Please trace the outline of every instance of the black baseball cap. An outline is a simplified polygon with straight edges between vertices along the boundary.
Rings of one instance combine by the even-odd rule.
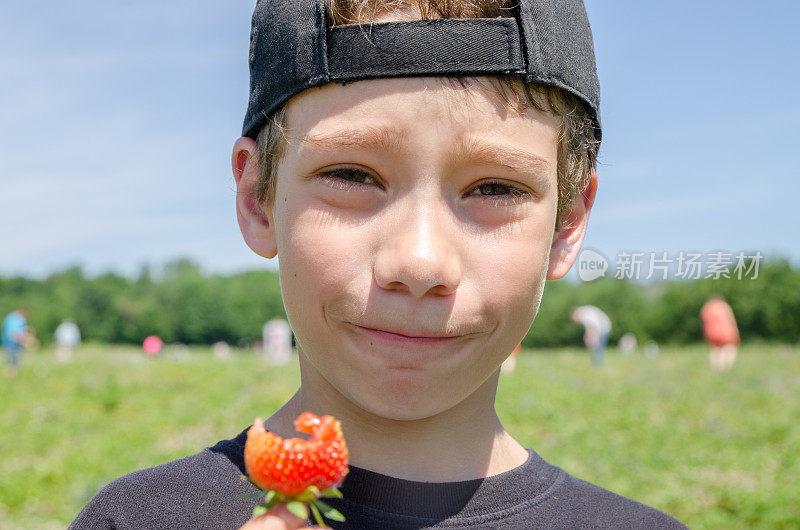
[[[499,75],[516,76],[531,84],[555,86],[572,94],[584,103],[594,122],[596,139],[600,141],[599,88],[591,30],[582,0],[520,0],[511,10],[514,16],[510,18],[443,19],[353,24],[329,27],[324,0],[258,0],[253,14],[250,44],[250,96],[242,134],[254,139],[270,115],[291,97],[309,88],[368,79],[394,77]]]

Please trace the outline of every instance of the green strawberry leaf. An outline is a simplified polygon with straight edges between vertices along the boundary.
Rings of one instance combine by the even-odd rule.
[[[255,518],[259,517],[267,513],[268,509],[265,505],[261,504],[259,504],[254,508],[252,517]]]
[[[270,507],[277,501],[277,492],[273,490],[270,490],[266,492],[264,503],[265,504]]]
[[[319,500],[315,502],[316,507],[320,509],[326,518],[337,521],[341,522],[346,521],[344,517],[339,511],[334,508],[323,502]]]
[[[286,504],[287,509],[292,513],[298,517],[302,519],[307,519],[309,515],[309,510],[305,503],[297,501],[293,501]]]
[[[343,494],[337,489],[333,488],[323,491],[321,494],[322,497],[331,497],[342,498]]]
[[[313,503],[309,505],[309,506],[313,514],[315,520],[318,526],[322,527],[326,527],[328,525],[325,525],[319,510],[316,505]]]
[[[312,485],[306,489],[306,492],[312,495],[316,498],[317,497],[319,497],[320,493],[320,491],[316,486]]]
[[[315,485],[310,485],[302,492],[294,497],[294,501],[295,500],[308,503],[312,502],[317,499],[320,495],[320,491]]]

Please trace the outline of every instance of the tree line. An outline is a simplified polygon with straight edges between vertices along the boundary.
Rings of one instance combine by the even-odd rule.
[[[115,343],[139,343],[150,334],[159,335],[166,343],[207,344],[223,341],[233,344],[247,344],[261,337],[262,325],[272,317],[285,317],[277,271],[263,270],[228,275],[206,274],[190,260],[175,260],[156,270],[144,266],[135,279],[111,273],[89,277],[78,266],[55,273],[44,279],[17,277],[0,278],[0,318],[17,307],[27,307],[30,312],[30,322],[43,344],[50,344],[55,327],[68,317],[77,323],[85,340]],[[800,272],[785,259],[771,259],[761,264],[757,279],[722,278],[644,283],[605,277],[585,284],[564,280],[547,282],[539,313],[523,342],[525,347],[552,347],[581,344],[582,329],[570,320],[570,310],[578,305],[593,304],[604,310],[613,321],[612,342],[627,332],[635,334],[640,343],[654,341],[660,344],[687,344],[704,340],[698,312],[711,294],[722,294],[734,309],[743,341],[757,340],[796,343],[800,340]]]

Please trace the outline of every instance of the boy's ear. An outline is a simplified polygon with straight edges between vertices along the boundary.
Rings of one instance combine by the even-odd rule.
[[[277,247],[272,210],[259,203],[257,197],[257,186],[259,178],[259,151],[256,141],[247,137],[241,137],[235,142],[232,155],[232,169],[237,188],[236,197],[236,208],[239,227],[246,243],[255,253],[263,257],[270,259],[277,255]]]
[[[552,241],[547,276],[548,281],[562,278],[570,269],[577,258],[585,235],[590,212],[594,202],[597,189],[597,171],[593,169],[588,183],[582,192],[577,195],[568,209],[564,213],[564,228],[555,233]]]

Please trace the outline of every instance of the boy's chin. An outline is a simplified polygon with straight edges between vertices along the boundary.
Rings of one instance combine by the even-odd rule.
[[[400,421],[414,421],[427,419],[444,412],[458,403],[449,403],[440,389],[436,391],[410,393],[406,391],[371,393],[366,393],[350,398],[352,403],[371,415],[389,420]]]
[[[443,411],[434,409],[428,406],[414,408],[408,407],[400,407],[395,403],[373,405],[368,406],[358,405],[364,410],[374,416],[388,420],[397,421],[415,421],[424,420],[434,416]]]

